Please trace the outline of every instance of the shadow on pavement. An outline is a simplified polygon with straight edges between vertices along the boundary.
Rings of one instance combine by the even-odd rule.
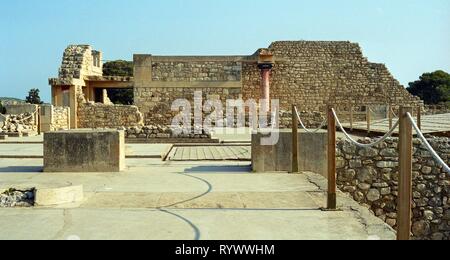
[[[4,167],[0,168],[0,173],[42,173],[43,171],[43,167],[41,166],[7,166],[9,167]]]
[[[243,166],[197,166],[185,169],[185,173],[201,173],[220,174],[226,173],[235,174],[247,174],[251,173],[251,169],[252,171],[251,165],[247,165]]]

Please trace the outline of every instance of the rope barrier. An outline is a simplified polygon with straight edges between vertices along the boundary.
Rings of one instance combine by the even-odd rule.
[[[391,111],[393,115],[395,118],[399,118],[398,115],[396,115],[392,107],[391,106]]]
[[[413,126],[416,132],[419,137],[423,142],[428,151],[432,154],[433,158],[443,166],[444,170],[448,173],[450,173],[450,168],[437,153],[426,139],[421,131],[410,113],[407,113],[407,115]]]
[[[29,117],[22,119],[20,120],[24,121],[28,120],[34,117],[35,115],[36,113],[37,115],[38,110],[36,110],[36,111],[32,113]]]
[[[23,121],[26,121],[34,117],[38,112],[38,110],[36,110],[36,111],[31,114],[31,115],[25,118],[19,120]],[[2,114],[0,114],[3,118],[8,119],[8,117]]]
[[[296,116],[298,117],[299,122],[301,126],[306,132],[311,133],[317,133],[319,131],[327,124],[327,120],[325,119],[317,129],[313,130],[307,129],[302,120],[298,111],[297,107],[295,107]]]
[[[386,140],[389,137],[394,133],[395,129],[399,126],[400,122],[399,120],[395,123],[393,127],[388,132],[385,136],[374,142],[369,144],[362,144],[352,138],[345,130],[338,117],[337,116],[336,111],[333,109],[332,111],[338,125],[341,130],[347,139],[355,145],[362,148],[370,148],[379,144]]]

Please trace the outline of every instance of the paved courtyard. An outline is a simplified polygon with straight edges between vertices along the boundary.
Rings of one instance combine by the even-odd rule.
[[[262,240],[279,239],[394,239],[395,235],[393,230],[345,195],[339,194],[338,201],[344,211],[326,212],[319,209],[325,205],[326,197],[324,190],[326,182],[322,177],[312,173],[294,174],[280,173],[252,174],[249,162],[235,161],[168,161],[164,162],[160,159],[127,159],[127,171],[120,173],[42,173],[42,159],[26,159],[9,158],[0,160],[0,188],[17,187],[33,187],[64,183],[84,186],[85,197],[84,202],[48,208],[38,207],[30,209],[0,209],[0,239],[193,239],[211,239],[215,240],[242,239]],[[150,152],[157,154],[162,153],[167,147],[163,145],[141,145],[135,153],[146,154]],[[37,147],[23,144],[18,147],[14,146],[14,151],[29,153]],[[7,145],[2,144],[0,154],[5,154]]]

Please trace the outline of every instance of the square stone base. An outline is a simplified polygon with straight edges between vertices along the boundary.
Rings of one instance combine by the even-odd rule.
[[[44,172],[119,172],[125,169],[125,140],[123,131],[113,130],[72,130],[70,131],[61,131],[44,133]]]
[[[269,135],[272,132],[256,132],[252,134],[252,168],[255,173],[274,172],[292,172],[292,130],[288,129],[282,129],[280,130],[275,130],[279,135],[279,139],[277,143],[273,145],[262,145],[261,139]],[[299,167],[300,171],[307,171],[316,173],[326,177],[327,175],[327,131],[320,131],[316,133],[309,133],[299,130],[298,137],[299,143],[298,147],[299,161]]]

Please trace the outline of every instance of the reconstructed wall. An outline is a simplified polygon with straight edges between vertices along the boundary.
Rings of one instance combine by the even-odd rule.
[[[92,50],[91,46],[87,45],[71,45],[66,48],[63,57],[63,61],[61,66],[59,70],[59,79],[82,79],[82,76],[97,76],[95,75],[102,76],[102,68],[101,55],[99,52]],[[100,60],[100,62],[97,61]]]
[[[347,42],[330,42],[297,41],[293,42],[274,42],[269,48],[275,57],[275,64],[272,71],[271,98],[280,99],[281,109],[290,110],[291,105],[295,104],[303,110],[310,111],[324,111],[327,103],[335,104],[338,109],[348,109],[350,105],[383,104],[391,103],[396,104],[410,104],[417,101],[393,77],[384,65],[371,63],[364,57],[358,44]],[[243,66],[243,90],[244,98],[250,98],[259,99],[260,74],[255,64],[248,63]]]
[[[302,110],[309,112],[312,116],[305,121],[311,121],[311,125],[317,124],[317,112],[322,113],[328,103],[333,104],[339,110],[347,110],[352,106],[360,106],[370,104],[382,105],[390,104],[417,105],[419,100],[411,96],[393,77],[383,64],[370,63],[363,55],[358,43],[341,42],[293,41],[291,42],[275,42],[268,48],[274,55],[275,63],[271,75],[271,98],[280,100],[281,110],[290,111],[292,104],[296,104]],[[220,95],[221,101],[230,98],[237,98],[242,93],[244,100],[252,99],[259,100],[260,96],[261,72],[257,65],[257,58],[254,54],[250,56],[220,57],[166,57],[146,55],[135,55],[135,104],[142,110],[147,124],[169,124],[174,115],[168,109],[174,100],[180,98],[186,98],[192,101],[194,90],[201,90],[206,94]]]
[[[220,99],[225,110],[226,100],[230,98],[233,99],[238,99],[240,95],[240,89],[232,88],[220,88],[216,87],[212,88],[186,88],[177,87],[173,88],[135,88],[135,102],[145,116],[145,124],[157,124],[170,125],[173,119],[179,112],[170,110],[173,102],[178,99],[186,99],[191,101],[192,111],[193,114],[194,103],[192,103],[194,99],[194,93],[197,91],[202,91],[202,96],[204,101],[210,98],[213,99]],[[191,117],[193,120],[193,115]]]
[[[338,186],[342,191],[347,192],[357,201],[370,207],[374,213],[392,227],[396,227],[398,186],[399,175],[398,170],[398,139],[389,139],[376,147],[365,149],[359,148],[345,141],[338,142],[337,155]],[[413,234],[416,239],[450,239],[450,175],[445,173],[442,167],[438,165],[418,139],[414,143],[413,174],[413,194],[414,198],[413,211]],[[428,141],[448,165],[450,161],[450,138],[433,138]]]
[[[242,68],[241,63],[233,61],[197,61],[193,60],[192,62],[186,61],[171,62],[167,61],[158,61],[152,62],[152,81],[185,81],[189,82],[196,81],[239,81],[241,77],[241,72]]]
[[[226,99],[238,99],[241,92],[241,81],[242,61],[244,57],[236,56],[222,57],[218,56],[200,57],[181,57],[141,55],[135,55],[134,60],[135,69],[134,78],[134,101],[144,115],[146,124],[171,124],[172,120],[179,112],[171,112],[171,106],[174,100],[181,99],[186,99],[190,101],[193,110],[194,91],[201,91],[203,95],[203,99],[220,99],[225,108]]]
[[[26,113],[31,114],[36,112],[38,108],[38,105],[30,104],[7,104],[6,106],[5,104],[6,114],[15,115],[25,114]]]
[[[88,102],[86,103],[80,103],[78,107],[78,128],[115,128],[123,126],[127,127],[134,126],[143,125],[143,116],[139,111],[138,107],[134,106],[120,105],[107,105],[99,103]]]
[[[70,108],[68,107],[53,107],[51,130],[51,131],[55,131],[63,129],[70,129]]]

